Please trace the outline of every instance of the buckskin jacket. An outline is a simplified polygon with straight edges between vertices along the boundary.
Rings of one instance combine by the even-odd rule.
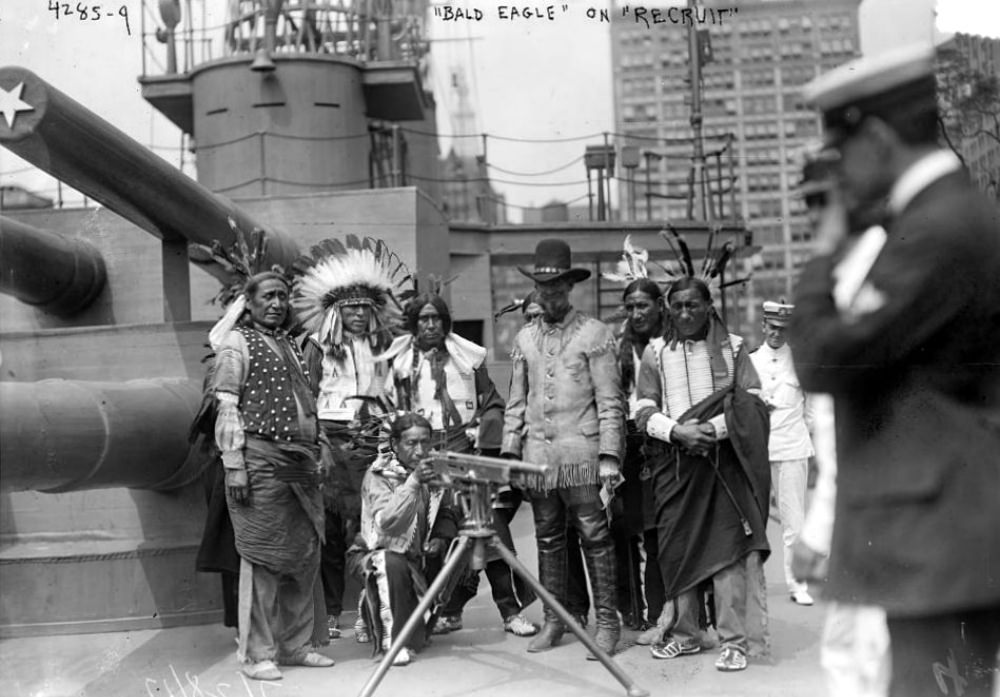
[[[534,489],[581,488],[592,490],[588,496],[596,497],[596,488],[583,486],[600,484],[598,465],[599,456],[609,456],[620,463],[623,450],[624,404],[614,335],[604,323],[571,309],[561,322],[550,324],[539,318],[524,326],[516,336],[512,353],[512,375],[505,419],[502,452],[520,457],[523,461],[551,466],[544,482],[529,483]]]

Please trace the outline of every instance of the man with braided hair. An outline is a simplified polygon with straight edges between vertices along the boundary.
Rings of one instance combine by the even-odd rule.
[[[428,457],[431,453],[431,425],[424,417],[413,413],[402,413],[389,426],[389,451],[381,453],[365,475],[362,487],[362,515],[360,533],[348,553],[351,570],[363,582],[362,609],[371,628],[374,651],[389,651],[428,588],[428,578],[434,575],[435,560],[443,554],[458,533],[457,514],[449,504],[444,489],[434,485],[436,477]],[[407,645],[400,649],[393,662],[396,667],[409,664],[415,652],[423,648],[426,638],[426,629],[422,621],[419,630],[410,635]]]
[[[393,330],[399,325],[397,293],[406,292],[403,282],[397,279],[402,265],[383,243],[370,239],[362,240],[349,236],[346,245],[329,239],[314,247],[312,256],[300,260],[305,267],[296,283],[295,306],[299,309],[307,335],[303,351],[317,401],[317,411],[323,431],[333,450],[333,461],[323,494],[326,513],[326,541],[322,552],[321,575],[329,638],[340,637],[339,621],[345,585],[346,552],[359,529],[361,512],[361,486],[364,476],[377,454],[381,419],[388,410],[383,397],[388,368],[386,361],[375,358],[389,346]],[[355,625],[355,638],[363,642],[367,634],[360,622]]]
[[[477,451],[490,457],[499,454],[504,403],[486,369],[486,349],[453,333],[451,315],[447,304],[437,293],[422,293],[413,298],[405,308],[405,321],[410,333],[396,339],[384,357],[392,361],[392,383],[386,388],[389,398],[399,410],[412,411],[425,417],[432,426],[432,447],[462,453]],[[485,570],[505,631],[521,636],[533,636],[539,629],[522,615],[523,609],[534,600],[534,594],[495,552],[490,551]],[[438,634],[461,629],[464,605],[477,595],[479,573],[468,570],[441,611],[434,630]],[[508,523],[515,510],[512,499],[517,492],[507,491],[498,495],[493,524],[502,542],[510,549],[514,549]]]
[[[716,628],[723,647],[715,668],[724,672],[746,669],[747,640],[746,619],[748,566],[753,552],[768,553],[766,530],[770,477],[767,448],[769,428],[767,408],[757,395],[761,383],[740,337],[728,333],[713,308],[709,288],[700,278],[685,275],[671,285],[666,296],[672,324],[665,337],[654,339],[644,351],[637,380],[635,412],[636,427],[659,446],[659,456],[654,459],[652,473],[657,515],[660,566],[666,600],[675,605],[677,617],[664,642],[651,646],[653,658],[673,658],[702,651],[698,640],[699,586],[710,579],[714,591]]]
[[[272,271],[255,274],[209,336],[217,354],[209,388],[216,401],[215,436],[225,470],[227,500],[241,562],[239,596],[239,654],[244,674],[253,679],[276,680],[282,676],[275,664],[330,667],[334,660],[311,650],[314,621],[314,593],[324,532],[323,503],[319,488],[319,432],[314,398],[305,375],[303,357],[286,331],[290,322],[288,281],[282,274]]]

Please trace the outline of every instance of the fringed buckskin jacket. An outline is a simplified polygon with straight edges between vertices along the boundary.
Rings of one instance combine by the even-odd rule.
[[[615,339],[611,330],[602,322],[571,309],[561,322],[550,324],[539,318],[524,326],[516,336],[512,353],[512,376],[505,420],[502,452],[519,457],[527,462],[549,465],[551,469],[543,482],[535,482],[532,487],[541,490],[584,486],[596,498],[596,489],[585,485],[600,484],[598,465],[599,456],[610,456],[620,463],[623,450],[624,405]]]

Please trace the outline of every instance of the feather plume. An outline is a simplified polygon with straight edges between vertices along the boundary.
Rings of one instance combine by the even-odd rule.
[[[524,304],[525,299],[519,299],[515,298],[505,306],[494,313],[493,318],[494,322],[498,321],[501,316],[513,312],[521,310]]]
[[[248,235],[242,231],[231,216],[226,219],[235,237],[233,244],[227,249],[217,240],[213,240],[211,245],[191,244],[193,255],[199,263],[215,263],[231,278],[211,301],[224,306],[229,305],[241,292],[247,281],[256,274],[266,270],[265,263],[268,241],[265,231],[255,227]],[[285,276],[285,271],[276,265],[270,269]]]
[[[616,271],[602,273],[603,277],[608,280],[627,284],[639,278],[648,278],[647,263],[649,259],[649,254],[647,250],[633,246],[630,235],[624,239],[622,259],[616,264]]]
[[[666,227],[675,242],[680,250],[680,261],[686,275],[691,276],[695,276],[694,266],[690,250],[684,237],[678,232],[674,226],[668,223]],[[670,242],[670,239],[664,232],[659,233]]]

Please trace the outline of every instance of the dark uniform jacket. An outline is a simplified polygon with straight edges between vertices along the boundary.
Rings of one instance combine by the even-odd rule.
[[[809,391],[831,393],[835,399],[838,467],[838,492],[831,555],[830,591],[835,599],[884,605],[891,616],[920,616],[1000,604],[1000,221],[995,205],[972,188],[963,172],[952,172],[930,183],[886,226],[887,240],[866,279],[868,310],[849,317],[838,312],[833,299],[831,273],[839,254],[814,259],[802,272],[790,334],[802,386]]]

